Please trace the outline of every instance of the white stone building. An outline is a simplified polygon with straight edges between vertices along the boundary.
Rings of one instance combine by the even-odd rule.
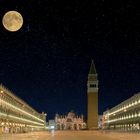
[[[122,130],[131,131],[136,130],[140,130],[140,92],[136,94],[135,95],[119,104],[118,105],[103,113],[103,120],[102,118],[103,124],[103,129],[107,129]]]
[[[2,85],[0,85],[0,133],[20,133],[24,132],[35,131],[44,130],[46,127],[46,114],[44,113],[39,113],[30,106],[25,102],[14,94],[12,92]]]
[[[83,115],[79,116],[75,116],[77,115],[75,113],[71,111],[72,112],[69,112],[67,116],[61,116],[57,114],[56,114],[55,118],[56,128],[58,130],[78,130],[85,129],[86,127],[86,123],[84,122]]]

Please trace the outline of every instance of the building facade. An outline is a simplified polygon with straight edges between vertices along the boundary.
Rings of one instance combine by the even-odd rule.
[[[41,114],[36,111],[21,99],[14,94],[5,87],[2,85],[0,85],[0,133],[17,133],[24,132],[35,131],[44,130],[46,126],[46,114],[44,113]]]
[[[98,120],[98,129],[102,129],[102,121],[103,115],[99,115]]]
[[[62,116],[61,114],[61,116],[57,114],[56,113],[55,119],[55,123],[57,131],[58,130],[78,130],[85,129],[86,127],[86,123],[84,122],[83,115],[79,116],[75,116],[77,115],[75,113],[71,111],[72,112],[69,112],[67,116]]]
[[[95,67],[94,62],[92,61],[90,69],[88,76],[87,89],[88,107],[87,118],[87,123],[88,129],[97,129],[98,127],[98,82],[97,75]]]
[[[140,93],[138,93],[136,94],[130,98],[126,100],[109,110],[108,110],[103,113],[103,129],[107,129],[122,130],[131,131],[136,130],[140,130]]]
[[[49,120],[48,123],[48,130],[54,130],[55,128],[55,120]]]

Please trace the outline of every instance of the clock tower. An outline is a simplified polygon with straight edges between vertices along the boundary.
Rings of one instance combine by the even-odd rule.
[[[88,75],[87,90],[88,103],[87,116],[88,114],[87,119],[87,123],[88,129],[97,129],[98,127],[98,82],[97,75],[95,67],[93,60],[90,67],[90,70]]]

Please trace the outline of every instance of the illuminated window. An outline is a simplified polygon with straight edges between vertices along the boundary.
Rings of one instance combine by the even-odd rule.
[[[138,116],[140,117],[140,112],[139,110]]]
[[[4,93],[5,92],[1,90],[0,93]]]
[[[137,101],[135,101],[135,106],[137,103]]]

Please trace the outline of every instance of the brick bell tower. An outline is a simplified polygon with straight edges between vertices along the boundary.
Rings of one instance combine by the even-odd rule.
[[[87,123],[88,129],[92,129],[94,130],[98,128],[98,82],[97,75],[95,67],[93,60],[92,60],[89,73],[88,75],[87,88],[88,105],[87,119]]]

